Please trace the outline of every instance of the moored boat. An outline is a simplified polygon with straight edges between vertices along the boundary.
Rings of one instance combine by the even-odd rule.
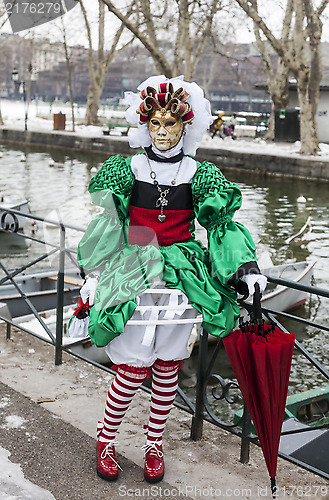
[[[31,273],[24,273],[17,275],[14,279],[21,290],[28,298],[32,303],[38,312],[45,311],[55,308],[57,304],[57,270],[50,270]],[[11,281],[9,279],[0,285],[0,302],[5,303],[7,306],[12,318],[18,318],[30,314],[31,310],[22,296]],[[66,272],[64,279],[64,305],[74,304],[79,294],[79,290],[83,283],[78,270],[71,269]],[[4,277],[0,276],[0,284]]]
[[[266,289],[263,293],[261,301],[263,307],[282,312],[288,311],[296,308],[304,304],[307,298],[307,293],[302,291],[268,282]],[[290,263],[262,269],[261,272],[268,277],[278,278],[309,286],[311,283],[315,261],[310,262],[302,261],[304,262]]]
[[[293,431],[292,434],[283,434],[281,437],[279,451],[290,457],[310,466],[320,475],[325,474],[329,475],[329,462],[328,458],[329,440],[329,431],[328,427],[329,419],[329,385],[290,396],[287,399],[285,418],[282,429],[283,433]]]
[[[1,230],[3,226],[7,224],[11,226],[15,231],[23,231],[27,219],[22,215],[6,213],[6,209],[9,209],[21,212],[23,214],[29,213],[29,201],[25,199],[24,200],[20,200],[12,202],[6,202],[8,203],[0,202],[0,221],[1,219],[0,230]]]
[[[329,462],[328,458],[329,438],[329,431],[328,427],[329,419],[329,385],[291,395],[287,397],[285,412],[279,448],[279,452],[300,462],[312,467],[316,473],[323,474],[329,474]],[[236,412],[234,418],[234,423],[236,423],[242,418],[242,409]],[[252,424],[250,433],[257,434]]]

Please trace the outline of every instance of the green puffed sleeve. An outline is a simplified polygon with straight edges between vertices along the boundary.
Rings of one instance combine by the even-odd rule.
[[[124,244],[124,240],[123,227],[129,211],[129,203],[130,197],[134,183],[134,176],[130,167],[131,158],[124,159],[121,155],[116,155],[108,159],[97,174],[90,182],[89,189],[93,203],[103,208],[103,212],[95,217],[91,222],[88,227],[78,246],[78,261],[80,266],[86,270],[92,270],[105,264],[109,256],[115,251],[119,250]]]
[[[214,164],[207,162],[197,163],[197,170],[193,178],[192,187],[194,210],[199,223],[207,229],[209,257],[211,261],[212,273],[223,285],[227,285],[229,279],[244,263],[256,261],[256,252],[254,243],[248,230],[240,223],[232,220],[234,213],[241,207],[242,197],[240,189],[238,185],[227,180]]]

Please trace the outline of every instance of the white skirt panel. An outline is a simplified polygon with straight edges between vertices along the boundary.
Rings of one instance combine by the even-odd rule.
[[[156,359],[168,360],[180,360],[188,358],[191,350],[190,339],[193,323],[179,324],[171,323],[176,319],[195,319],[199,311],[188,304],[188,300],[185,294],[179,290],[167,290],[171,293],[156,293],[156,288],[151,290],[147,290],[137,297],[137,304],[143,310],[136,310],[130,321],[126,326],[124,332],[110,342],[106,348],[106,352],[114,364],[126,364],[139,367],[147,367],[152,366]],[[154,325],[157,320],[167,321],[171,320],[169,324]],[[133,324],[141,320],[149,320],[147,325]],[[170,304],[170,310],[161,310],[161,306]],[[157,288],[164,288],[164,283],[157,283]]]

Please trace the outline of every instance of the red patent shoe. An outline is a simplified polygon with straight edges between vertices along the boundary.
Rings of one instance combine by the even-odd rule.
[[[119,470],[117,469],[123,470],[120,466],[117,461],[114,444],[114,441],[106,442],[97,441],[96,449],[97,455],[97,473],[99,477],[108,481],[113,481],[118,478]]]
[[[165,465],[164,464],[164,455],[162,449],[162,444],[158,444],[156,441],[152,443],[147,444],[142,448],[145,450],[144,459],[145,457],[144,470],[144,477],[146,481],[150,483],[154,483],[158,482],[162,480],[164,476]]]

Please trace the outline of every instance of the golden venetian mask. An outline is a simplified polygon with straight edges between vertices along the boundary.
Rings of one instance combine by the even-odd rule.
[[[181,139],[184,127],[181,117],[163,108],[155,110],[150,116],[148,124],[149,133],[153,144],[159,151],[165,151],[174,147],[179,141]]]

